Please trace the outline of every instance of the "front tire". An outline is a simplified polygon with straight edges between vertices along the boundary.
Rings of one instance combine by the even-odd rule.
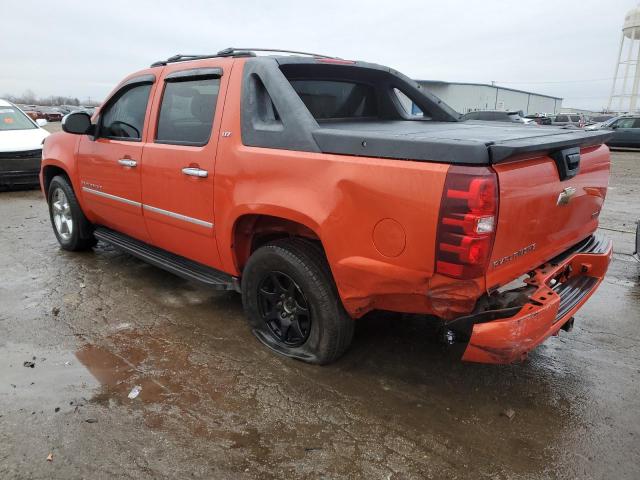
[[[50,217],[53,229],[60,246],[64,249],[70,251],[77,251],[86,250],[94,246],[98,242],[93,235],[93,226],[85,217],[80,207],[72,187],[64,176],[56,176],[52,180],[49,186],[48,193],[48,202]]]
[[[253,332],[260,341],[273,350],[281,354],[314,364],[328,364],[338,359],[348,348],[352,340],[355,322],[346,313],[339,297],[323,252],[313,242],[298,238],[289,238],[270,243],[256,250],[249,259],[242,275],[242,295],[245,312]]]

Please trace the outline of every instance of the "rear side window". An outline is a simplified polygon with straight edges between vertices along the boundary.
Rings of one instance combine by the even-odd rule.
[[[397,88],[393,88],[394,92],[399,102],[403,109],[408,115],[424,117],[424,114],[422,111],[404,92]]]
[[[340,119],[374,117],[378,116],[375,90],[372,86],[364,84],[344,81],[314,80],[290,80],[291,84],[306,106],[316,120],[329,119]]]
[[[220,85],[220,78],[206,78],[182,81],[166,82],[161,105],[156,136],[156,143],[168,143],[172,144],[201,146],[207,144],[211,135],[213,121]]]
[[[557,115],[555,121],[558,122],[567,122],[569,121],[568,116],[564,115]]]
[[[616,125],[619,128],[633,128],[634,126],[634,119],[632,118],[625,118],[619,120]]]
[[[132,87],[124,91],[114,102],[107,106],[102,116],[100,131],[100,137],[109,138],[124,140],[138,141],[141,139],[148,100],[151,88],[151,84],[141,84]]]
[[[580,117],[578,116],[570,116],[572,122],[578,122],[580,121]]]

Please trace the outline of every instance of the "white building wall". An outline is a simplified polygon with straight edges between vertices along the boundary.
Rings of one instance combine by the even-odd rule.
[[[455,110],[461,113],[478,110],[500,110],[521,111],[525,114],[544,113],[554,114],[560,112],[562,100],[527,92],[523,92],[487,85],[461,84],[441,82],[424,82],[422,87],[436,95]]]
[[[561,105],[561,100],[547,97],[540,96],[532,94],[530,98],[529,109],[529,113],[546,113],[551,114],[560,113]]]
[[[501,89],[495,89],[497,93],[496,110],[521,111],[527,114],[528,110],[529,94]]]
[[[489,86],[450,84],[441,84],[425,85],[424,88],[436,95],[455,110],[461,113],[465,113],[469,111],[480,110],[495,109],[495,104],[496,94],[495,89]]]

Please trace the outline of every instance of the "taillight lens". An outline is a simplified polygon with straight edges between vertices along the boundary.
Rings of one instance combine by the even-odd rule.
[[[465,279],[475,278],[483,275],[490,256],[494,238],[498,207],[498,191],[496,174],[490,168],[480,167],[451,166],[447,173],[441,202],[436,251],[436,272],[456,278]]]

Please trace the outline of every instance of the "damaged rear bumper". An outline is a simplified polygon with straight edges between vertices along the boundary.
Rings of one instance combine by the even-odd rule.
[[[462,360],[485,363],[509,363],[524,359],[530,351],[550,336],[556,334],[566,323],[568,328],[572,317],[576,312],[595,291],[605,276],[612,255],[612,246],[611,241],[600,235],[593,235],[562,254],[534,270],[525,281],[528,299],[524,305],[497,310],[480,312],[453,320],[446,324],[455,349],[462,352]]]

